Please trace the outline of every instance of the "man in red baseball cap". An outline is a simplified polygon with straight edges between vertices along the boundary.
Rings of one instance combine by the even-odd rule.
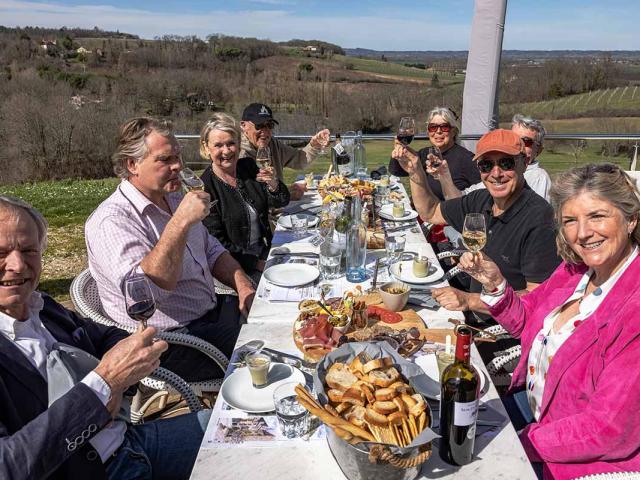
[[[481,213],[485,219],[487,240],[483,252],[496,263],[511,286],[518,291],[531,291],[550,276],[560,262],[556,251],[554,217],[551,206],[527,186],[524,178],[527,162],[522,141],[518,135],[510,130],[497,129],[487,133],[479,140],[474,158],[482,180],[486,188],[474,191],[463,197],[440,201],[430,190],[425,171],[414,151],[397,141],[392,155],[409,174],[413,201],[421,218],[436,225],[447,224],[459,232],[463,231],[466,214]],[[451,287],[432,289],[432,296],[445,308],[451,310],[469,310],[485,314],[489,311],[480,298],[481,285],[473,279],[468,293]]]

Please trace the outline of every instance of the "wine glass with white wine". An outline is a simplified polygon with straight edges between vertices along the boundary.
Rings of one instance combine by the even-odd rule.
[[[462,234],[463,242],[467,249],[475,254],[480,252],[485,247],[487,240],[485,216],[480,213],[468,213],[465,217]]]
[[[260,169],[266,170],[272,167],[272,162],[270,149],[267,145],[267,147],[258,147],[256,154],[256,162]]]
[[[204,191],[205,187],[201,179],[190,169],[185,167],[181,170],[179,174],[182,185],[186,193],[193,191]]]

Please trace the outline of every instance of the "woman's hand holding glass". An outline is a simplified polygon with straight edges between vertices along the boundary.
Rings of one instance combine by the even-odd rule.
[[[505,279],[498,267],[488,256],[482,252],[477,253],[465,252],[460,258],[459,267],[483,285],[484,289],[489,292],[496,290],[502,284]]]
[[[398,161],[399,165],[411,176],[415,174],[419,174],[424,171],[422,168],[418,154],[413,150],[396,139],[395,141],[394,148],[391,155],[392,158]]]
[[[273,167],[269,166],[269,167],[259,169],[259,170],[256,176],[257,181],[265,183],[270,191],[273,192],[278,189],[278,180],[275,176]]]
[[[443,159],[439,160],[437,157],[430,153],[427,157],[425,164],[425,169],[427,173],[437,180],[441,180],[443,177],[447,177],[451,178],[451,174],[448,165],[447,161]]]

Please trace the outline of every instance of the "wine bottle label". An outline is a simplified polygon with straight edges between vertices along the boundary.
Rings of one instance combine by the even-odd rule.
[[[331,148],[333,148],[337,155],[342,155],[345,151],[345,150],[341,143],[337,143]]]
[[[477,399],[473,401],[465,403],[459,402],[454,402],[454,409],[453,422],[455,426],[468,426],[474,424],[476,420],[478,409],[478,401]]]

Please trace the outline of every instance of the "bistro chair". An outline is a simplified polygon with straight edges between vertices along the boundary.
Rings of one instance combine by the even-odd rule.
[[[214,379],[187,383],[177,375],[165,369],[159,368],[176,378],[165,374],[161,376],[151,376],[140,381],[143,385],[160,392],[151,397],[139,408],[132,408],[132,420],[142,418],[146,410],[156,399],[160,399],[160,407],[163,408],[169,393],[180,393],[188,404],[190,404],[190,397],[185,395],[171,383],[178,379],[191,390],[191,394],[200,397],[205,393],[212,393],[220,391],[222,379]],[[89,270],[85,268],[73,281],[70,288],[70,295],[76,310],[79,314],[101,324],[109,326],[116,326],[133,333],[134,329],[116,323],[104,313],[96,284]],[[169,332],[158,332],[157,337],[171,344],[180,345],[194,348],[206,355],[218,364],[224,372],[228,368],[229,360],[221,351],[209,343],[192,335]]]

